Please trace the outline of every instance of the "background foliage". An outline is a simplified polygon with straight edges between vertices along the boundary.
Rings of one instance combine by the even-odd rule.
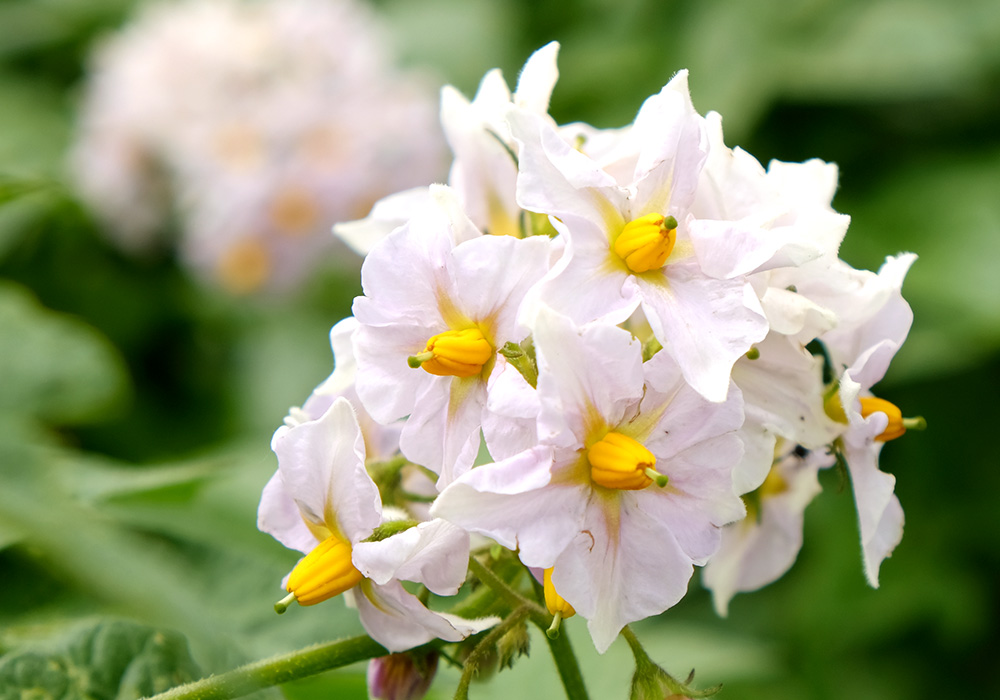
[[[553,38],[562,42],[561,75],[551,109],[557,120],[620,126],[679,68],[689,67],[696,108],[722,112],[728,144],[742,146],[763,161],[820,158],[839,163],[842,183],[834,205],[854,218],[841,256],[858,267],[877,269],[885,255],[909,249],[921,255],[903,288],[915,311],[916,325],[879,392],[911,414],[924,414],[931,429],[890,444],[883,453],[883,468],[896,474],[908,522],[903,543],[883,567],[879,592],[864,585],[850,492],[831,474],[807,515],[805,546],[796,567],[774,586],[735,599],[728,619],[719,620],[696,580],[682,605],[638,627],[654,658],[682,677],[693,664],[703,683],[725,682],[722,698],[915,698],[1000,696],[993,665],[999,642],[1000,531],[994,497],[1000,490],[995,426],[1000,425],[1000,130],[1000,15],[993,0],[941,3],[934,0],[675,0],[381,0],[375,3],[395,27],[399,52],[408,63],[427,66],[471,96],[484,71],[499,65],[511,83],[529,53]],[[254,527],[258,493],[275,466],[267,441],[289,405],[299,403],[331,369],[327,333],[358,292],[357,260],[340,261],[339,272],[318,275],[296,298],[238,303],[192,283],[168,256],[138,262],[114,251],[66,184],[63,166],[88,52],[96,38],[122,23],[133,8],[129,0],[0,0],[0,586],[0,699],[33,687],[43,698],[130,698],[268,654],[360,631],[354,614],[338,602],[276,618],[271,609],[281,577],[297,558]],[[617,642],[603,659],[591,650],[580,621],[569,622],[594,697],[624,697],[631,666],[625,645]],[[559,683],[539,639],[535,654],[474,691],[478,697],[540,697]],[[288,685],[279,692],[292,699],[365,696],[361,667]],[[431,695],[447,697],[456,675],[444,667]]]

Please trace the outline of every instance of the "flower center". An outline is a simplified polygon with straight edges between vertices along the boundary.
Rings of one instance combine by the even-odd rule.
[[[588,449],[587,455],[591,468],[591,479],[597,484],[606,488],[628,490],[638,490],[646,488],[655,480],[660,487],[667,485],[667,477],[655,471],[656,457],[639,442],[620,433],[611,431]]]
[[[677,221],[673,216],[665,217],[661,214],[653,213],[641,217],[627,223],[615,241],[613,247],[614,252],[624,261],[631,271],[638,273],[661,268],[675,246]]]
[[[433,336],[429,339],[423,352],[408,358],[409,367],[421,367],[430,374],[441,376],[471,377],[479,374],[486,363],[492,358],[494,350],[478,328],[474,327],[461,330],[451,330]]]
[[[332,535],[320,543],[304,558],[298,563],[289,576],[286,588],[298,603],[303,606],[316,604],[338,595],[352,588],[362,581],[363,575],[353,566],[351,546],[336,535]]]

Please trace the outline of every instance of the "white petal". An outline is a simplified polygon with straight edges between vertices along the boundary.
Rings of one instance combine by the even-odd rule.
[[[271,445],[278,457],[280,475],[286,491],[295,501],[304,519],[317,525],[321,524],[351,541],[356,542],[370,535],[381,519],[381,502],[378,490],[366,470],[364,441],[353,410],[346,399],[338,398],[321,418],[290,428],[279,429]]]
[[[380,585],[388,583],[392,579],[397,579],[422,583],[435,594],[446,596],[454,595],[464,582],[467,570],[469,553],[469,534],[458,527],[439,518],[416,526],[379,542],[362,542],[355,545],[352,556],[354,564],[363,575]]]
[[[735,593],[756,590],[776,580],[792,566],[802,545],[802,532],[805,508],[820,491],[816,468],[796,460],[797,464],[789,469],[782,469],[781,474],[787,485],[786,490],[774,496],[762,498],[759,522],[751,513],[745,520],[731,524],[723,529],[720,549],[707,564],[703,573],[703,582],[712,592],[715,605],[720,615],[725,616],[729,601]]]
[[[480,466],[465,474],[442,492],[431,509],[432,515],[446,519],[471,532],[486,535],[509,549],[520,551],[521,561],[530,566],[549,567],[579,529],[579,522],[590,488],[570,479],[550,484],[554,452],[549,448],[537,447],[502,462]]]
[[[538,116],[519,110],[512,110],[507,117],[512,133],[519,146],[519,172],[517,182],[517,201],[522,208],[559,217],[566,215],[583,217],[610,229],[623,224],[620,212],[624,209],[625,195],[612,176],[603,171],[596,163],[564,141],[551,125]]]
[[[354,591],[354,600],[363,626],[370,636],[390,652],[404,651],[438,638],[448,641],[459,641],[498,622],[497,618],[486,618],[479,620],[466,620],[454,616],[436,613],[427,609],[416,597],[405,591],[397,580],[383,586],[364,580]]]
[[[640,343],[626,331],[610,325],[595,324],[579,327],[566,317],[549,310],[543,310],[538,314],[534,336],[539,372],[538,387],[541,410],[539,416],[539,438],[543,444],[564,445],[580,445],[589,437],[587,433],[596,417],[604,420],[606,426],[616,425],[621,421],[627,407],[643,395],[643,381]]]
[[[558,592],[586,619],[597,651],[604,654],[624,625],[662,612],[682,599],[693,571],[691,560],[682,551],[669,528],[662,522],[650,516],[627,494],[616,493],[591,501],[578,532],[563,554],[555,561],[552,582]]]
[[[666,265],[664,276],[652,278],[635,276],[642,299],[642,307],[656,337],[677,361],[687,381],[700,393],[711,401],[724,401],[728,390],[732,365],[767,334],[767,325],[758,301],[751,288],[740,280],[716,280],[702,275],[695,264],[687,261]]]
[[[378,201],[366,218],[354,221],[335,224],[332,232],[360,255],[366,256],[377,243],[388,236],[391,232],[403,225],[416,213],[427,210],[431,207],[428,188],[418,187],[393,194]]]
[[[479,376],[466,378],[452,377],[433,377],[437,381],[424,385],[422,393],[418,394],[411,413],[404,426],[400,438],[400,449],[408,459],[439,474],[438,488],[443,488],[471,467],[479,450],[482,416],[486,401],[486,384]]]
[[[538,114],[547,114],[549,101],[553,89],[558,79],[558,69],[556,63],[559,47],[558,42],[553,41],[534,52],[525,64],[519,77],[513,101],[516,105],[530,112]]]
[[[305,553],[310,552],[319,542],[306,525],[300,512],[294,501],[285,489],[279,472],[276,472],[264,487],[258,510],[258,529],[272,536],[286,547]]]

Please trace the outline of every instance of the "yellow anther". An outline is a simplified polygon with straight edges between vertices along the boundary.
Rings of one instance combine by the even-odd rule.
[[[411,367],[420,367],[432,375],[445,376],[470,377],[480,374],[484,365],[493,357],[494,349],[477,327],[460,330],[452,330],[435,335],[428,340],[424,351],[407,359]]]
[[[559,636],[559,631],[562,620],[571,617],[576,614],[574,608],[564,599],[557,593],[551,580],[553,568],[544,569],[543,578],[543,585],[544,597],[547,609],[553,616],[552,622],[546,633],[549,638],[554,639]]]
[[[665,486],[668,478],[655,471],[656,457],[639,442],[618,432],[609,432],[601,440],[590,447],[587,454],[591,469],[591,477],[596,484],[608,488],[628,490],[637,490],[646,488],[655,480],[660,487]]]
[[[549,613],[553,615],[560,614],[565,619],[575,615],[575,609],[564,599],[558,594],[551,580],[553,568],[551,567],[544,570],[543,577],[543,586],[545,603]]]
[[[907,429],[900,409],[889,401],[873,397],[861,398],[861,414],[865,418],[876,412],[882,412],[888,417],[887,428],[874,439],[883,442],[895,439],[903,435]]]
[[[316,604],[340,594],[352,588],[362,581],[363,575],[353,566],[351,546],[336,535],[331,535],[314,548],[309,554],[298,563],[289,576],[286,588],[291,594],[274,607],[280,614],[293,599],[303,606]]]
[[[761,498],[767,498],[776,496],[788,490],[788,485],[786,481],[775,466],[773,466],[762,484],[759,488]]]
[[[631,271],[639,273],[660,268],[664,265],[675,245],[677,221],[672,216],[666,217],[660,214],[652,213],[628,222],[614,242],[613,250],[626,264]]]
[[[903,435],[908,429],[915,430],[922,430],[926,428],[926,422],[922,417],[904,418],[899,408],[887,400],[874,397],[865,397],[860,399],[862,417],[867,418],[874,413],[879,412],[884,413],[888,419],[887,428],[873,439],[882,442],[893,440]],[[827,415],[835,421],[846,424],[848,420],[837,392],[834,392],[824,400],[824,408]]]

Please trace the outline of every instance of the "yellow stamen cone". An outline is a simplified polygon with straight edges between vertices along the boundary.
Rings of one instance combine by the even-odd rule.
[[[350,545],[335,535],[331,535],[314,548],[307,556],[298,563],[289,576],[286,588],[300,605],[312,605],[322,602],[356,586],[363,579],[363,575],[354,567],[351,556],[352,552]],[[284,607],[275,606],[281,613],[290,601],[287,596],[280,604]]]
[[[656,457],[640,443],[633,439],[617,432],[609,432],[601,440],[590,447],[587,454],[591,469],[592,480],[597,484],[606,488],[629,490],[638,490],[646,488],[655,480],[660,487],[665,486],[668,478],[655,471]]]
[[[408,362],[411,367],[420,367],[432,375],[443,376],[471,377],[479,374],[486,363],[493,357],[494,349],[477,327],[460,330],[451,330],[433,336],[429,339],[423,352],[409,358]]]
[[[613,244],[613,250],[633,272],[639,273],[661,268],[672,251],[676,242],[676,233],[677,221],[672,217],[665,217],[661,214],[651,213],[627,223]]]
[[[553,615],[553,619],[552,623],[546,632],[547,636],[553,639],[558,638],[561,621],[575,615],[575,609],[564,599],[558,594],[551,580],[553,568],[544,569],[543,578],[543,587],[545,604],[549,612]]]
[[[879,412],[884,413],[888,419],[887,427],[873,439],[877,441],[886,442],[901,437],[908,429],[915,430],[922,430],[926,427],[926,423],[922,417],[910,418],[904,418],[900,409],[889,401],[875,397],[865,397],[860,399],[862,417],[867,418],[874,413]],[[845,425],[848,421],[837,392],[833,392],[824,402],[824,410],[830,418]]]

